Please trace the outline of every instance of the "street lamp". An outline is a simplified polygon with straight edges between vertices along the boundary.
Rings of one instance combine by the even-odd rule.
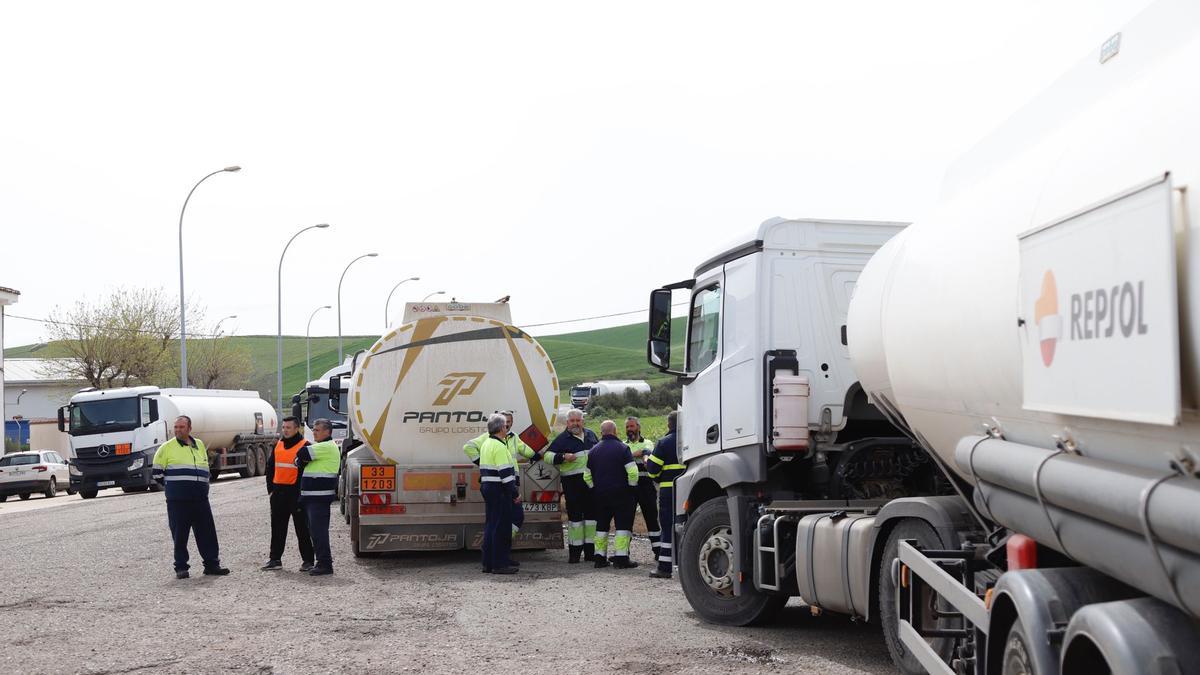
[[[196,183],[190,191],[181,209],[179,224],[179,262],[180,284],[180,339],[181,361],[181,388],[187,388],[187,366],[185,309],[184,274],[183,241],[182,235],[183,219],[187,204],[196,188],[207,179],[219,173],[226,172],[236,172],[241,170],[241,166],[230,166],[211,173],[205,176]]]
[[[283,411],[282,354],[282,267],[284,256],[291,244],[300,234],[313,229],[325,229],[329,227],[327,222],[306,227],[293,234],[284,247],[280,257],[277,276],[277,387],[278,405],[277,410]]]
[[[311,322],[316,314],[323,309],[329,309],[332,307],[327,305],[316,308],[310,315],[306,329],[306,384],[311,381],[311,367],[310,369],[311,355],[310,340]]]
[[[432,297],[438,295],[445,295],[445,291],[437,291],[429,294],[423,298],[422,302],[426,302],[427,301]]]
[[[238,318],[237,315],[229,315],[219,320],[216,324],[214,328],[214,339],[220,336],[220,326],[225,320]]]
[[[399,286],[408,281],[415,281],[421,279],[418,277],[410,277],[412,278],[405,279],[397,283],[393,288],[389,294],[385,306],[385,330],[390,326],[389,311],[390,301],[394,293],[399,287]]]
[[[377,257],[378,253],[369,253],[360,256],[350,261],[345,268],[339,280],[337,295],[337,317],[338,339],[338,364],[341,364],[344,358],[341,319],[341,291],[342,283],[347,272],[352,265],[359,260],[369,257]]]

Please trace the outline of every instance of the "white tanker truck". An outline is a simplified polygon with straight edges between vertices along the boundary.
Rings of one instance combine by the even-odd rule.
[[[1200,70],[1200,4],[1168,0],[1155,4],[950,170],[941,204],[931,219],[915,224],[770,220],[753,237],[698,266],[694,277],[651,294],[649,361],[685,379],[678,445],[687,470],[677,481],[678,574],[687,599],[703,619],[728,626],[763,622],[795,595],[813,608],[880,623],[895,664],[904,673],[1200,673],[1200,416],[1196,411],[1200,387],[1200,201],[1191,183],[1200,183],[1200,89],[1187,85]],[[692,298],[684,363],[673,371],[670,350],[670,294],[683,291]]]
[[[69,403],[58,411],[58,427],[70,435],[70,485],[86,499],[95,497],[99,489],[120,487],[127,492],[158,489],[152,478],[152,459],[158,447],[173,435],[172,424],[179,415],[187,415],[192,419],[192,434],[208,447],[211,473],[214,479],[223,471],[238,471],[242,477],[262,475],[265,470],[267,453],[276,439],[276,415],[271,405],[260,398],[257,392],[234,390],[164,389],[153,386],[139,387],[84,391],[73,395]]]
[[[536,450],[549,438],[557,409],[559,385],[554,367],[543,348],[532,337],[512,325],[508,303],[466,303],[407,303],[402,324],[382,337],[368,350],[355,355],[347,384],[343,375],[332,376],[327,387],[330,409],[345,409],[350,429],[342,446],[345,458],[339,489],[355,556],[392,551],[480,548],[485,505],[479,490],[479,470],[462,451],[468,440],[485,433],[487,416],[504,409],[514,412],[514,431]],[[559,471],[538,461],[521,463],[520,476],[525,523],[513,541],[514,548],[562,548]]]

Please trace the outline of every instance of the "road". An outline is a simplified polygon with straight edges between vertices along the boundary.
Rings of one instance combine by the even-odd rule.
[[[195,557],[191,580],[174,579],[162,494],[145,493],[84,501],[61,496],[36,509],[33,501],[0,507],[0,672],[244,672],[248,673],[399,672],[750,673],[754,672],[893,673],[879,630],[836,617],[813,617],[804,607],[788,607],[773,627],[731,630],[702,623],[689,608],[676,583],[648,579],[646,566],[626,571],[566,565],[564,551],[518,553],[523,572],[510,578],[480,574],[477,553],[427,554],[356,560],[350,554],[347,527],[338,519],[332,525],[336,575],[314,579],[295,571],[300,561],[290,538],[283,572],[261,572],[269,533],[266,500],[261,480],[224,479],[213,485],[212,500],[228,577],[202,577]],[[648,543],[635,541],[635,559],[650,560]]]

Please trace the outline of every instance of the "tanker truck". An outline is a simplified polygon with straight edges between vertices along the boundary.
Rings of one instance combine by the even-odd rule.
[[[1156,3],[949,169],[939,205],[929,218],[914,225],[773,219],[747,239],[697,266],[694,277],[651,293],[648,361],[684,379],[678,446],[686,471],[675,480],[678,577],[687,600],[704,620],[726,626],[765,622],[793,596],[812,609],[879,623],[895,665],[904,673],[1195,673],[1200,667],[1200,482],[1197,471],[1200,316],[1200,238],[1192,180],[1200,180],[1200,91],[1180,85],[1200,70],[1200,4],[1171,1]],[[691,297],[683,363],[671,359],[671,293]]]
[[[327,385],[330,409],[346,409],[349,430],[342,446],[344,459],[339,490],[355,556],[395,551],[477,549],[481,546],[484,515],[478,467],[469,461],[462,448],[470,440],[486,432],[486,418],[498,411],[511,411],[514,417],[513,432],[536,451],[546,444],[557,411],[559,385],[553,363],[536,340],[512,324],[508,303],[406,303],[403,323],[380,338],[371,348],[353,356],[350,376],[334,375]],[[519,472],[525,523],[512,541],[515,549],[563,548],[563,535],[559,507],[561,491],[558,470],[537,461],[521,463]]]
[[[82,391],[72,396],[68,405],[58,409],[58,427],[69,434],[70,486],[86,499],[96,497],[98,490],[118,487],[127,492],[159,489],[152,477],[152,459],[158,447],[173,435],[172,423],[181,414],[190,417],[193,425],[192,434],[207,446],[212,479],[226,471],[237,471],[243,478],[265,473],[267,453],[277,438],[275,410],[254,391],[186,389],[139,386],[126,388]]]

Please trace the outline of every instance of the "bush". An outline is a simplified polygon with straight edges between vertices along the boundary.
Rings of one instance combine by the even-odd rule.
[[[587,410],[589,417],[619,421],[628,416],[645,417],[662,416],[678,408],[681,401],[681,385],[673,380],[659,385],[653,385],[649,394],[630,390],[620,394],[611,394],[594,397],[589,403]]]

